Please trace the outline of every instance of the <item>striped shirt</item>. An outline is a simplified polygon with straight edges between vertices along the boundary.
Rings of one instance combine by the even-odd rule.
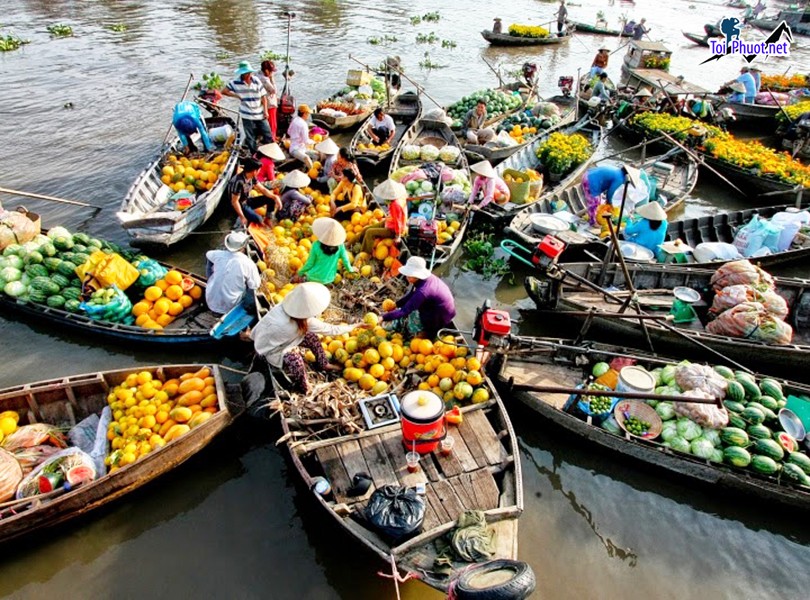
[[[239,95],[241,99],[239,112],[243,119],[250,120],[262,120],[266,117],[261,98],[266,95],[265,88],[256,76],[251,76],[251,80],[250,84],[245,83],[241,78],[230,82],[226,88]]]

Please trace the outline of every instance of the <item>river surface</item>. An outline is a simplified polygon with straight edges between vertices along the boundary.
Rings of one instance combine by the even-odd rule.
[[[565,45],[538,50],[489,48],[478,33],[499,16],[508,23],[542,24],[552,20],[557,4],[528,0],[495,3],[427,0],[262,2],[250,0],[157,1],[153,0],[4,0],[0,34],[12,32],[32,42],[21,50],[0,55],[0,186],[83,200],[103,209],[91,219],[86,209],[33,201],[24,204],[42,215],[46,228],[60,224],[126,244],[114,213],[136,174],[155,156],[189,76],[216,71],[226,78],[241,59],[254,62],[264,49],[284,54],[286,38],[285,8],[294,11],[291,40],[294,95],[310,104],[342,87],[352,54],[364,63],[377,64],[388,54],[399,54],[407,71],[441,105],[498,82],[482,59],[507,73],[529,60],[540,65],[541,94],[554,95],[558,77],[588,68],[598,47],[619,48],[618,39],[579,35]],[[257,598],[360,599],[395,598],[393,584],[374,575],[382,566],[323,516],[275,443],[278,426],[242,421],[186,464],[146,488],[79,521],[4,548],[0,557],[0,596],[17,598]],[[629,466],[542,430],[531,413],[516,406],[512,417],[521,441],[526,509],[520,526],[520,553],[538,575],[538,598],[647,598],[676,599],[802,598],[810,588],[810,533],[805,519],[731,496],[711,495]],[[48,326],[0,319],[0,387],[61,375],[142,364],[215,360],[240,367],[247,357],[238,351],[226,356],[194,351],[142,351],[51,331]],[[712,90],[735,76],[740,63],[730,58],[701,66],[709,51],[686,42],[679,31],[701,32],[703,23],[739,13],[716,2],[639,0],[635,5],[584,0],[569,7],[571,19],[592,22],[600,9],[613,27],[622,13],[633,19],[646,18],[654,40],[665,40],[674,52],[671,71]],[[458,268],[458,263],[443,273],[457,294],[461,326],[469,326],[476,307],[487,297],[510,309],[523,331],[573,335],[533,318],[517,272],[514,280],[486,280]],[[205,229],[161,258],[201,272],[204,250],[218,245],[232,218],[224,206]],[[745,206],[715,181],[700,181],[688,215]],[[767,61],[766,72],[807,71],[809,38],[798,37],[793,57]],[[415,35],[432,33],[457,45],[452,49],[415,43]],[[439,597],[419,583],[402,586],[403,599]],[[52,40],[45,28],[58,22],[73,26],[75,37]],[[436,11],[440,22],[410,25],[410,17]],[[608,72],[617,80],[623,49],[612,55]],[[426,54],[443,68],[427,71],[418,66]],[[17,206],[21,199],[3,196],[4,206]],[[119,34],[106,28],[118,22],[128,27]],[[373,46],[367,39],[387,36],[389,41]],[[802,265],[793,273],[810,275]]]

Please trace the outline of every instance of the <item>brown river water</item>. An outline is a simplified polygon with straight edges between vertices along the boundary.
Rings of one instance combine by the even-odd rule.
[[[152,0],[3,0],[0,35],[13,32],[32,41],[21,50],[0,54],[0,186],[83,200],[104,208],[94,219],[84,209],[30,200],[24,204],[42,215],[45,227],[61,224],[125,244],[114,213],[134,177],[156,154],[189,75],[216,71],[226,78],[241,59],[254,62],[263,49],[284,53],[287,29],[279,14],[286,8],[296,12],[292,30],[293,91],[298,100],[313,103],[343,86],[351,55],[375,65],[388,54],[400,54],[407,71],[442,105],[498,82],[481,59],[510,71],[530,59],[541,67],[542,94],[556,94],[557,76],[588,68],[598,47],[619,48],[617,39],[579,35],[563,46],[544,49],[490,49],[479,34],[499,15],[505,23],[541,24],[552,20],[557,4],[530,0],[503,2],[425,0],[260,2],[251,0],[156,1]],[[324,517],[275,442],[280,433],[276,425],[243,420],[175,472],[89,517],[1,549],[0,595],[15,598],[395,598],[393,584],[374,575],[381,565]],[[802,598],[810,588],[810,532],[804,519],[732,496],[713,495],[624,464],[541,429],[531,413],[515,406],[513,420],[521,441],[526,507],[520,526],[520,556],[531,564],[538,578],[537,598],[647,598],[676,599]],[[240,368],[247,355],[132,349],[0,318],[0,387],[61,375],[141,364],[215,360]],[[592,22],[600,9],[613,27],[621,14],[647,19],[653,39],[664,39],[674,52],[671,71],[710,89],[735,76],[739,63],[731,58],[700,66],[709,51],[689,44],[679,31],[701,32],[702,24],[739,13],[716,2],[638,0],[636,5],[583,0],[568,7],[572,19]],[[459,299],[460,323],[469,326],[476,307],[488,296],[520,320],[520,331],[574,335],[533,317],[516,271],[516,285],[463,272],[456,263],[443,272]],[[200,272],[205,250],[218,244],[233,218],[224,206],[205,227],[206,231],[159,257]],[[744,206],[713,180],[700,181],[689,215]],[[794,56],[766,63],[766,71],[807,70],[809,38],[798,37]],[[415,44],[416,34],[432,32],[457,44],[455,50]],[[403,599],[439,597],[417,582],[402,586]],[[45,28],[58,22],[72,25],[75,37],[52,40]],[[409,17],[438,10],[441,21],[411,26]],[[426,71],[417,66],[426,53],[445,68]],[[608,72],[617,80],[623,49],[612,55]],[[397,41],[371,46],[368,37],[397,37]],[[128,30],[118,34],[105,27],[123,22]],[[3,196],[4,206],[17,206],[21,199]],[[810,275],[802,264],[791,273]]]

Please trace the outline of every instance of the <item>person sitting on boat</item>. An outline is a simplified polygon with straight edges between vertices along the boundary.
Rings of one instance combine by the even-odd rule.
[[[367,133],[376,145],[390,144],[396,132],[396,127],[393,119],[390,115],[386,115],[381,107],[377,107],[374,111],[367,127]]]
[[[194,133],[199,132],[206,151],[212,151],[214,147],[209,135],[199,107],[195,102],[185,100],[175,104],[172,123],[177,132],[178,136],[183,147],[183,152],[185,153],[198,151],[191,138]]]
[[[327,182],[331,192],[335,188],[342,179],[343,171],[347,169],[351,170],[354,174],[357,182],[363,183],[363,180],[353,156],[349,149],[345,147],[341,147],[333,164],[329,173],[329,178]]]
[[[650,32],[650,28],[645,27],[646,18],[642,18],[639,23],[634,26],[633,31],[632,39],[635,41],[640,41],[644,36]]]
[[[234,231],[227,235],[224,242],[225,250],[211,250],[206,253],[206,264],[207,283],[205,292],[206,304],[212,312],[224,315],[241,303],[248,310],[252,312],[255,307],[254,297],[252,292],[258,288],[261,282],[261,277],[256,265],[242,250],[246,245],[249,237],[247,233]]]
[[[364,232],[362,240],[362,251],[371,254],[375,240],[379,238],[393,239],[396,246],[400,244],[402,236],[407,233],[407,192],[405,186],[392,180],[388,179],[374,189],[374,195],[377,199],[388,202],[388,214],[382,227],[368,227]]]
[[[259,162],[249,157],[243,163],[242,172],[232,177],[227,185],[227,193],[231,199],[231,203],[241,222],[245,227],[250,223],[260,224],[266,221],[266,217],[255,211],[260,207],[268,207],[272,201],[278,211],[281,207],[281,201],[277,194],[255,180],[261,166]],[[251,196],[251,190],[257,190],[261,196]]]
[[[755,88],[755,96],[760,93],[761,87],[761,75],[762,71],[758,66],[754,65],[749,67],[749,72],[754,80]]]
[[[610,165],[604,165],[590,168],[585,174],[582,179],[582,189],[586,198],[590,224],[595,226],[597,209],[603,202],[603,196],[606,195],[608,199],[613,197],[613,195],[625,182],[625,170],[621,167]]]
[[[257,77],[253,77],[254,71],[248,61],[241,61],[235,72],[237,79],[230,81],[222,91],[224,95],[234,97],[240,100],[239,112],[245,134],[245,143],[250,153],[254,153],[259,142],[271,142],[273,137],[267,118],[267,98],[265,89]]]
[[[591,96],[593,98],[599,98],[601,101],[606,103],[610,101],[610,93],[607,84],[608,78],[607,73],[603,72],[598,77],[598,79],[593,88]]]
[[[624,229],[624,239],[638,244],[649,249],[656,255],[659,251],[659,246],[664,243],[667,230],[667,214],[658,202],[649,202],[635,209],[633,217]]]
[[[485,126],[488,116],[485,99],[479,99],[474,107],[467,112],[462,123],[462,135],[469,143],[482,145],[492,140],[496,135],[493,129]]]
[[[325,284],[333,283],[338,273],[338,262],[342,259],[345,270],[350,273],[354,272],[350,259],[345,247],[346,231],[342,225],[334,219],[327,217],[319,217],[312,223],[312,232],[318,238],[313,244],[307,262],[296,272],[299,280],[313,281]]]
[[[499,177],[489,161],[484,160],[473,165],[469,168],[476,175],[471,192],[470,201],[473,205],[482,208],[494,201],[500,205],[510,200],[510,190],[506,183]],[[481,199],[480,203],[476,204],[480,195]]]
[[[740,70],[740,75],[734,80],[727,84],[734,92],[730,98],[730,101],[740,103],[753,104],[756,94],[756,83],[747,66],[743,66]],[[742,90],[739,89],[742,85]],[[734,86],[735,83],[739,85]]]
[[[592,78],[605,72],[608,65],[609,57],[609,50],[606,48],[600,48],[593,61],[592,66],[590,71],[590,75]]]
[[[361,185],[357,182],[355,174],[352,169],[344,169],[341,180],[331,193],[331,216],[337,218],[350,218],[352,213],[356,211],[364,211],[366,206],[363,189]]]
[[[556,14],[557,22],[558,37],[563,35],[563,32],[565,28],[568,14],[567,8],[565,5],[565,0],[560,0],[560,5]]]
[[[281,196],[281,207],[276,214],[276,219],[280,221],[286,219],[297,221],[306,210],[313,203],[313,199],[309,196],[302,193],[300,189],[309,185],[311,180],[307,175],[298,170],[293,170],[285,176],[282,182],[284,190]]]
[[[492,31],[495,34],[502,34],[503,30],[502,23],[502,19],[500,18],[495,18],[494,21]]]
[[[451,291],[445,283],[428,269],[424,257],[412,256],[399,270],[399,274],[405,276],[412,287],[405,295],[396,302],[397,309],[382,314],[382,321],[387,322],[404,319],[408,331],[420,334],[430,339],[436,338],[439,330],[450,326],[456,314],[454,299]]]
[[[322,165],[321,173],[317,179],[319,183],[328,185],[329,180],[340,149],[334,141],[329,137],[315,145],[315,149],[319,154],[319,159]]]
[[[367,327],[361,323],[338,325],[331,325],[317,318],[327,309],[331,301],[331,294],[325,286],[316,282],[306,282],[298,285],[278,304],[262,317],[249,334],[254,343],[254,350],[266,359],[270,366],[281,370],[289,379],[295,392],[308,393],[310,389],[303,353],[309,349],[315,356],[314,369],[320,371],[336,371],[340,368],[329,363],[318,335],[340,336],[360,327]]]
[[[308,146],[310,141],[309,134],[309,128],[307,120],[311,113],[311,109],[305,104],[299,104],[297,111],[297,116],[293,119],[288,128],[287,134],[290,140],[289,155],[305,164],[307,171],[312,167],[312,161],[307,152]]]
[[[282,160],[286,158],[283,152],[278,144],[274,142],[273,143],[262,145],[257,150],[257,158],[261,165],[256,178],[258,182],[263,183],[267,182],[272,184],[275,180],[275,161]]]

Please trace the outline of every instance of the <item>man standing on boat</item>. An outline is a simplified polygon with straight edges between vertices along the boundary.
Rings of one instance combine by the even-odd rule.
[[[289,154],[304,164],[307,170],[312,169],[312,161],[307,153],[307,149],[309,142],[309,127],[307,121],[312,110],[305,104],[300,104],[297,111],[297,115],[292,121],[287,131],[290,141]]]
[[[231,199],[231,203],[243,226],[247,227],[249,223],[260,224],[268,220],[266,212],[264,217],[254,210],[264,205],[266,211],[271,201],[275,203],[275,209],[279,210],[283,207],[279,196],[257,181],[256,177],[262,164],[252,158],[247,158],[243,164],[243,169],[241,173],[232,177],[228,184],[226,192]],[[251,197],[250,192],[255,189],[262,196]]]
[[[207,267],[206,303],[213,313],[226,314],[242,302],[246,309],[252,312],[254,301],[252,291],[257,289],[262,281],[256,265],[242,250],[246,245],[249,237],[246,232],[230,232],[224,240],[225,250],[211,250],[206,253]]]
[[[245,134],[246,142],[250,155],[255,153],[258,145],[257,141],[264,143],[269,143],[273,141],[273,136],[267,120],[268,109],[266,91],[259,79],[253,75],[254,71],[247,61],[242,61],[235,72],[237,78],[229,83],[222,91],[223,95],[234,97],[240,100],[240,106],[239,110]]]
[[[649,34],[650,29],[645,27],[646,18],[642,18],[639,23],[634,26],[633,31],[633,41],[640,41],[648,32]]]
[[[561,37],[565,28],[568,13],[567,9],[565,5],[565,0],[560,0],[560,5],[556,14],[557,21],[558,36]]]
[[[754,78],[750,72],[749,67],[743,66],[740,70],[740,75],[734,80],[727,84],[735,92],[732,96],[732,101],[749,104],[753,104],[756,96],[756,83]],[[732,85],[735,83],[739,85],[736,86]]]
[[[195,102],[184,100],[175,105],[173,113],[173,125],[177,132],[182,145],[184,152],[197,152],[197,149],[191,138],[194,133],[199,132],[206,151],[212,151],[214,147],[211,141],[199,107]]]
[[[495,137],[495,131],[488,127],[485,127],[485,123],[488,117],[485,100],[479,99],[475,107],[469,110],[465,116],[462,125],[462,135],[469,143],[482,145],[491,140]]]

